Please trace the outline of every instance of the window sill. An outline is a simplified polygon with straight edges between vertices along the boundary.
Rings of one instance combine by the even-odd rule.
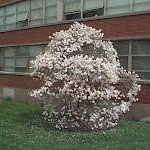
[[[19,72],[8,72],[0,71],[0,75],[12,75],[25,76],[30,76],[31,73],[27,73]]]

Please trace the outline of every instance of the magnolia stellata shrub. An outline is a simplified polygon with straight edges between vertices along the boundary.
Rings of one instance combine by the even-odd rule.
[[[58,129],[81,130],[91,131],[94,130],[103,130],[116,125],[120,115],[128,110],[131,103],[139,100],[135,97],[140,89],[140,86],[136,84],[139,79],[137,74],[126,71],[120,65],[117,53],[110,41],[102,41],[103,35],[101,31],[81,23],[76,22],[67,30],[54,33],[52,37],[50,35],[49,51],[36,57],[36,60],[32,62],[34,69],[32,76],[33,78],[41,80],[43,84],[40,88],[32,91],[31,95],[43,99],[45,103],[45,111],[43,112],[44,118],[48,120],[50,123],[55,125]]]

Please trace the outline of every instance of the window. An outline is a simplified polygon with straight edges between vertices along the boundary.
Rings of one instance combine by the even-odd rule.
[[[43,24],[43,0],[31,0],[31,13],[30,20],[31,18],[30,23],[30,25],[33,26],[39,25]]]
[[[42,53],[43,53],[43,46],[41,45],[35,45],[33,46],[29,46],[29,62],[33,60],[35,60],[36,56],[37,56]],[[32,72],[34,70],[31,68],[29,68],[29,72]],[[31,65],[31,62],[29,67],[33,67]]]
[[[136,71],[136,72],[140,75],[141,79],[150,79],[150,40],[135,40],[134,42],[133,40],[132,47],[132,70]]]
[[[14,5],[10,5],[6,6],[6,28],[5,26],[6,30],[15,29],[16,29],[16,4],[12,4]]]
[[[121,41],[114,41],[113,43],[114,47],[117,51],[118,52],[119,60],[121,64],[126,70],[135,71],[140,77],[142,79],[150,80],[150,46],[150,39],[142,39],[144,40],[139,40]]]
[[[81,0],[64,0],[64,19],[67,20],[76,19],[81,18]]]
[[[4,8],[0,8],[0,31],[4,31],[4,24],[5,16],[5,12]]]
[[[28,47],[26,46],[19,46],[21,47],[17,47],[16,50],[15,65],[15,72],[28,72],[27,68],[28,70]]]
[[[133,12],[138,12],[145,11],[149,11],[150,9],[150,0],[134,0],[133,3]]]
[[[45,23],[47,24],[48,23],[52,23],[57,22],[57,0],[46,0],[45,7]]]
[[[104,14],[103,4],[103,0],[91,0],[93,1],[89,0],[84,0],[83,3],[84,1],[83,6],[83,17],[86,18],[87,17],[100,16]]]
[[[34,69],[30,68],[31,66],[31,65],[30,61],[35,60],[36,56],[37,56],[42,53],[46,52],[48,49],[48,47],[45,43],[44,45],[40,45],[26,46],[23,45],[21,46],[0,48],[0,71],[11,72],[22,72],[26,73],[28,72],[32,72],[33,70]]]
[[[30,9],[30,5],[29,1],[25,1],[23,2],[17,3],[17,28],[20,28],[28,26],[29,17]]]
[[[117,15],[128,13],[139,12],[150,11],[150,0],[24,0],[22,1],[18,1],[15,3],[8,5],[0,7],[0,32],[11,30],[24,28],[30,26],[41,26],[39,25],[54,23],[59,22],[65,20],[79,19],[82,18],[93,17],[105,15],[105,16],[110,15]]]
[[[3,52],[3,48],[0,48],[0,71],[4,70],[3,69],[3,63],[4,59],[3,54],[4,50]]]
[[[107,2],[106,15],[112,15],[117,14],[130,13],[131,12],[130,8],[131,0],[107,0]]]
[[[123,66],[124,69],[128,70],[128,63],[129,49],[129,41],[114,41],[113,44],[114,48],[116,49],[118,53],[119,59],[121,66]]]
[[[90,17],[99,16],[104,14],[103,1],[104,0],[83,0],[83,5],[81,0],[64,0],[64,20],[67,20],[76,19]]]
[[[8,47],[4,49],[5,53],[4,54],[4,71],[9,72],[14,72],[15,70],[14,65],[15,67],[15,52],[16,48],[14,47]]]

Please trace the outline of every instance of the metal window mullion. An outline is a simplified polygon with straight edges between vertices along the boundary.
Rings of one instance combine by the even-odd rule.
[[[42,54],[44,54],[44,45],[42,45]]]
[[[17,30],[17,5],[15,4],[16,9],[15,10],[15,26]]]
[[[81,4],[81,9],[80,7],[81,14],[81,18],[83,18],[83,10],[84,12],[83,8],[84,4],[84,0],[80,0]]]
[[[131,71],[132,69],[132,40],[130,40],[129,43],[129,50],[128,63],[128,70]]]
[[[133,11],[133,1],[135,0],[130,0],[130,13],[134,12]]]
[[[3,70],[5,67],[5,49],[4,47],[4,51],[3,55],[4,53],[3,57],[4,61],[3,66]]]
[[[27,67],[27,74],[29,71],[29,46],[27,46],[27,56],[26,57],[27,61],[26,59],[27,63],[26,61]]]
[[[107,7],[107,0],[103,0],[104,13],[104,17],[106,15]]]
[[[6,7],[4,7],[4,32],[6,29]]]
[[[28,20],[28,26],[30,26],[31,16],[31,0],[29,0],[29,7]]]
[[[64,1],[60,0],[57,0],[57,1],[56,5],[52,5],[48,7],[53,7],[51,6],[55,7],[54,6],[56,7],[56,11],[57,15],[56,13],[55,16],[57,20],[57,22],[59,22],[63,21],[64,13]]]
[[[15,50],[15,54],[14,58],[15,64],[14,69],[16,73],[16,64],[17,54],[17,50],[18,48],[16,46]]]
[[[136,54],[131,55],[134,57],[150,57],[150,55],[149,54],[145,55],[147,54],[143,55],[138,54],[140,55]]]
[[[149,73],[150,73],[150,70],[135,70],[137,69],[133,70],[136,72]]]
[[[3,47],[2,56],[2,72],[4,69],[4,49]]]
[[[44,0],[43,5],[43,24],[45,24],[45,10],[46,4],[46,0]]]

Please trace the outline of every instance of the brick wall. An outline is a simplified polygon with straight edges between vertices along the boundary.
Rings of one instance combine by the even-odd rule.
[[[0,5],[6,4],[12,2],[21,1],[23,0],[0,0]]]
[[[138,95],[139,100],[138,103],[149,104],[150,104],[150,85],[146,84],[142,84],[141,89],[141,90]]]
[[[14,75],[0,74],[0,86],[7,87],[17,88],[26,89],[34,89],[40,87],[41,84],[40,81],[33,80],[31,77],[26,75],[27,76],[19,75]]]

